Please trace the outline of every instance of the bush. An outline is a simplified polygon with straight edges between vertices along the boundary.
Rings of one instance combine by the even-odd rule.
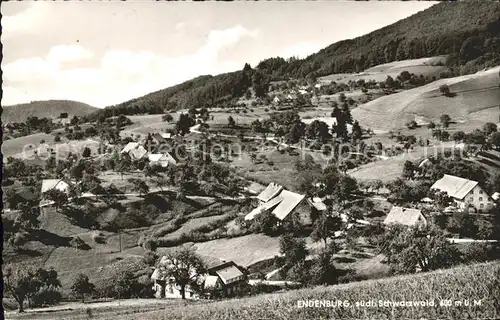
[[[154,266],[156,263],[159,257],[155,252],[151,251],[146,251],[146,252],[143,258],[143,261],[146,265],[150,266]]]
[[[77,237],[73,237],[70,241],[69,244],[73,247],[77,249],[81,249],[84,250],[89,248],[89,247],[81,238]]]
[[[62,295],[60,292],[53,289],[43,289],[35,294],[32,299],[32,306],[37,307],[47,306],[54,305],[58,304],[62,299]]]
[[[91,236],[93,241],[100,244],[106,243],[106,239],[103,233],[102,233],[98,231],[93,231]]]

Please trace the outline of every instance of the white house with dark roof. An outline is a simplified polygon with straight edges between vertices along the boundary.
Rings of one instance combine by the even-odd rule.
[[[230,296],[236,293],[246,282],[246,276],[238,266],[232,261],[225,261],[214,257],[201,255],[201,258],[207,268],[207,272],[200,277],[200,285],[207,298],[217,297],[222,295],[226,296]],[[175,283],[175,279],[171,278],[167,279],[157,267],[150,278],[154,281],[153,288],[156,298],[182,298],[180,287]],[[199,293],[188,286],[185,287],[185,299],[198,299],[202,297]],[[160,264],[165,265],[169,265],[169,257],[163,256],[160,260]]]
[[[458,207],[463,210],[468,210],[471,208],[477,212],[488,212],[494,205],[494,201],[481,187],[477,181],[475,181],[445,174],[442,178],[437,181],[431,186],[431,190],[436,190],[446,192],[449,196],[453,198]]]
[[[162,167],[167,167],[170,165],[176,165],[177,161],[168,153],[163,153],[153,154],[153,153],[148,155],[149,164],[152,165],[158,165]]]
[[[42,194],[53,189],[55,189],[65,193],[69,193],[69,189],[71,184],[70,182],[63,179],[46,179],[42,180],[41,194]]]
[[[427,225],[427,220],[422,214],[421,210],[396,206],[394,206],[389,213],[383,223],[386,225],[396,224],[400,224],[408,226],[414,226],[423,225],[423,226]]]

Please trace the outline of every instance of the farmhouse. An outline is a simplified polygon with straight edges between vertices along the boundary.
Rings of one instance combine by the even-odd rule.
[[[202,260],[207,268],[207,273],[201,276],[201,280],[199,284],[205,293],[205,297],[211,298],[223,295],[230,296],[236,293],[246,282],[246,278],[244,274],[236,264],[232,261],[224,261],[214,257],[206,256],[201,256]],[[153,288],[156,298],[182,298],[180,287],[175,283],[175,279],[171,278],[167,279],[157,267],[150,278],[154,281]],[[199,293],[188,286],[185,287],[185,297],[188,299],[198,299],[202,297]],[[169,257],[163,256],[160,261],[161,265],[169,266]]]
[[[121,153],[123,154],[125,153],[129,154],[132,159],[137,160],[142,159],[148,153],[146,149],[140,144],[136,142],[130,142],[122,149]]]
[[[442,178],[434,183],[431,187],[431,189],[446,192],[449,196],[453,198],[458,208],[464,210],[472,210],[476,212],[487,212],[492,208],[494,204],[493,200],[479,185],[477,181],[470,180],[446,174]]]
[[[383,223],[386,225],[395,224],[400,224],[408,226],[427,225],[427,221],[420,210],[417,209],[405,208],[397,206],[394,206],[389,213]]]
[[[177,162],[173,156],[168,153],[162,153],[164,154],[157,153],[159,154],[149,154],[148,157],[149,163],[151,166],[158,165],[162,167],[167,167],[170,165],[175,165],[178,163]]]
[[[284,189],[281,186],[271,183],[258,197],[261,201],[258,207],[254,209],[243,218],[248,221],[253,220],[256,215],[272,210],[272,212],[280,221],[284,221],[291,213],[296,212],[299,216],[299,218],[303,224],[308,224],[311,222],[310,217],[310,208],[311,204],[305,200],[305,195],[301,195]]]
[[[65,193],[69,193],[70,183],[71,182],[66,181],[63,179],[45,179],[42,181],[41,194],[42,194],[51,190],[54,189],[61,191]]]

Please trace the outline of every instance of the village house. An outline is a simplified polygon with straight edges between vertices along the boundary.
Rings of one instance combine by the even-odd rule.
[[[63,179],[45,179],[42,181],[41,194],[42,194],[49,191],[50,190],[55,189],[65,193],[68,195],[71,184],[72,183]]]
[[[162,153],[164,154],[159,153],[157,154],[153,153],[148,155],[149,165],[151,166],[158,165],[164,168],[168,167],[170,165],[177,165],[177,160],[169,153]]]
[[[200,286],[202,289],[202,294],[198,291],[194,290],[187,285],[185,289],[185,299],[211,298],[223,296],[231,296],[237,293],[246,283],[246,276],[236,264],[232,261],[226,261],[213,257],[202,255],[201,258],[207,268],[207,272],[201,278]],[[183,298],[179,287],[173,278],[168,279],[163,275],[157,267],[150,278],[154,281],[153,288],[156,298]],[[163,256],[159,263],[163,265],[168,265],[169,259],[167,256]]]
[[[383,224],[387,225],[396,224],[400,224],[408,226],[423,226],[427,225],[427,220],[422,214],[421,210],[396,206],[394,206],[389,213],[383,223]]]
[[[130,142],[122,149],[121,154],[128,153],[132,160],[137,160],[141,159],[147,155],[148,151],[142,145],[137,142]]]
[[[271,183],[256,197],[259,201],[259,205],[246,215],[244,219],[247,221],[253,220],[255,216],[265,212],[270,211],[282,222],[293,213],[297,213],[300,220],[303,224],[310,224],[311,222],[310,213],[311,205],[306,199],[305,195],[301,195],[287,190],[284,190],[282,186],[272,183]]]
[[[457,207],[462,210],[478,212],[480,213],[489,211],[493,207],[494,203],[493,199],[482,189],[478,182],[471,180],[445,174],[442,178],[437,181],[431,186],[431,190],[436,190],[446,192],[448,196],[452,197]]]

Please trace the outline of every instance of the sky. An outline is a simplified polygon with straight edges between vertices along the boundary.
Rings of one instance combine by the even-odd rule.
[[[39,100],[59,99],[80,101],[100,108],[118,103],[183,82],[199,75],[224,73],[241,69],[247,62],[254,66],[261,60],[271,57],[305,57],[337,41],[357,37],[395,22],[431,6],[435,2],[372,2],[331,1],[207,2],[202,3],[174,2],[8,2],[1,4],[3,59],[1,65],[3,71],[2,106]]]

